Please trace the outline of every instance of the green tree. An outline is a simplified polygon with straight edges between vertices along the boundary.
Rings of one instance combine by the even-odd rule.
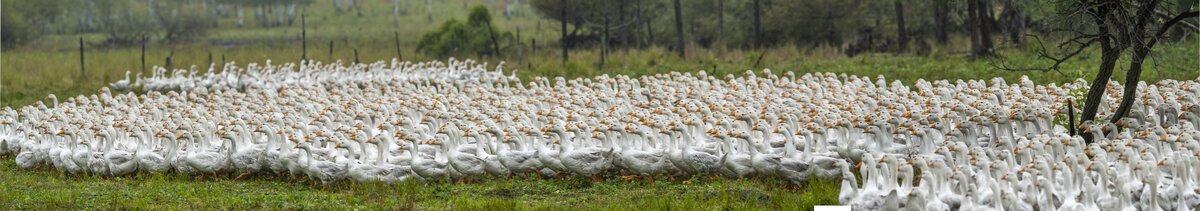
[[[63,13],[66,1],[26,1],[4,0],[0,2],[3,5],[0,9],[0,15],[3,20],[0,24],[0,38],[3,49],[10,49],[35,39],[43,33],[47,28],[47,26],[56,21],[56,17]]]
[[[815,0],[811,1],[776,1],[765,12],[763,19],[764,25],[764,35],[765,43],[789,42],[798,43],[825,43],[839,45],[861,27],[869,27],[868,22],[872,16],[859,12],[871,7],[874,1],[846,0]],[[887,8],[881,6],[877,6],[874,8]]]
[[[24,43],[33,38],[35,33],[28,25],[21,13],[15,11],[11,11],[10,7],[5,6],[0,14],[0,45],[6,50],[11,49]]]
[[[486,6],[482,5],[473,6],[466,22],[452,18],[443,23],[438,29],[424,33],[419,40],[417,50],[422,52],[441,57],[458,56],[467,53],[478,55],[498,55],[502,49],[498,40],[512,40],[512,32],[496,32],[492,25],[492,17]]]

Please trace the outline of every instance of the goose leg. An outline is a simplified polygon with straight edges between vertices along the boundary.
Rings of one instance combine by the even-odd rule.
[[[233,180],[239,180],[243,177],[247,175],[251,174],[251,172],[247,172],[243,173],[238,175],[240,176],[238,176]]]

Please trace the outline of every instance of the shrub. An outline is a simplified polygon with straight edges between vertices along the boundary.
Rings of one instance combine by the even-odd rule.
[[[6,50],[22,44],[34,38],[35,32],[29,25],[25,18],[19,12],[8,10],[7,6],[4,11],[0,12],[0,45]]]
[[[163,39],[171,42],[195,39],[201,37],[207,33],[207,31],[213,27],[213,23],[208,19],[212,18],[202,12],[191,11],[193,12],[181,12],[177,15],[168,15],[165,13],[160,14],[158,18],[164,33]]]
[[[493,48],[493,32],[495,35],[495,41],[508,41],[512,35],[508,32],[492,31],[492,19],[489,11],[486,6],[480,5],[472,7],[466,23],[453,18],[444,22],[438,29],[424,33],[419,40],[417,50],[432,55],[443,57],[463,55],[465,53],[469,53],[477,55],[499,55]],[[502,49],[506,46],[499,46]]]

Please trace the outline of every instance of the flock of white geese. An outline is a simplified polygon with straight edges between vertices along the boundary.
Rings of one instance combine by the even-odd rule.
[[[698,73],[673,73],[633,78],[622,75],[572,79],[538,77],[527,83],[474,62],[451,60],[447,62],[343,64],[227,65],[220,71],[176,70],[169,76],[160,68],[151,77],[114,84],[151,91],[146,94],[115,94],[105,88],[95,95],[70,97],[61,103],[51,94],[45,103],[0,111],[0,154],[14,155],[18,166],[25,169],[53,169],[70,174],[121,176],[135,173],[234,174],[286,174],[304,176],[326,184],[341,180],[390,183],[405,180],[466,180],[483,177],[622,177],[632,179],[665,176],[720,176],[732,178],[776,178],[798,186],[816,178],[841,182],[839,202],[867,210],[1197,210],[1200,200],[1200,79],[1140,84],[1137,102],[1128,116],[1115,123],[1082,123],[1079,132],[1095,134],[1096,142],[1087,145],[1080,136],[1066,135],[1064,101],[1088,85],[1084,80],[1066,84],[1037,85],[1025,78],[1012,85],[999,78],[988,81],[918,81],[912,85],[844,74],[773,74],[768,70],[721,76]],[[1122,85],[1111,81],[1100,112],[1101,120],[1115,111]]]

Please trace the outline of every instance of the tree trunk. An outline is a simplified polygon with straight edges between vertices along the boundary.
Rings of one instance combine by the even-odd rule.
[[[604,64],[605,56],[608,52],[608,28],[610,28],[608,21],[608,16],[604,16],[604,30],[602,30],[602,34],[600,36],[600,71],[604,70]],[[610,11],[606,11],[605,13],[610,13]],[[607,8],[612,8],[611,6]]]
[[[652,18],[648,18],[646,22],[647,29],[648,35],[648,45],[650,46],[654,46],[655,44],[655,40],[653,27]]]
[[[760,0],[753,0],[753,33],[754,45],[757,49],[757,47],[761,47],[762,43],[761,36],[760,25],[761,7]]]
[[[264,6],[260,4],[260,5],[257,6],[256,11],[256,17],[259,21],[262,27],[267,27],[268,25],[268,21],[264,12]]]
[[[643,27],[641,26],[645,25],[645,22],[636,21],[627,32],[629,34],[628,36],[632,38],[636,48],[640,49],[645,46],[645,39],[642,38],[642,36],[638,35]],[[634,4],[633,12],[638,18],[642,17],[641,15],[643,14],[641,10],[640,4]]]
[[[604,23],[604,27],[602,30],[602,34],[600,54],[599,69],[603,70],[605,63],[605,57],[607,52],[608,44],[610,22],[607,13],[603,18]]]
[[[1007,41],[1010,41],[1014,43],[1022,43],[1022,40],[1024,28],[1024,15],[1023,8],[1021,8],[1015,0],[1006,0],[1002,2],[1004,7],[1001,13],[1001,27],[1003,34],[1007,36]]]
[[[235,4],[235,8],[238,20],[238,26],[240,27],[244,26],[244,22],[243,9],[242,9],[240,4]]]
[[[293,24],[296,16],[296,4],[294,3],[289,3],[287,10],[287,17],[288,15],[287,21],[287,25],[289,25],[289,26]]]
[[[718,18],[717,31],[716,39],[719,43],[723,44],[724,42],[723,36],[724,30],[724,0],[717,0],[717,14]]]
[[[490,22],[489,21],[487,26],[488,28],[489,35],[491,39],[493,47],[493,53],[498,57],[501,55],[498,46],[498,42],[492,26]]]
[[[987,56],[991,54],[991,44],[990,35],[986,21],[987,13],[984,1],[987,0],[969,0],[968,5],[968,12],[970,27],[971,42],[972,44],[971,57],[974,58],[983,56]]]
[[[897,28],[898,38],[898,50],[902,51],[906,49],[907,41],[908,43],[908,38],[906,32],[904,17],[903,9],[903,5],[901,0],[894,0],[894,4],[896,16],[897,25],[898,29]]]
[[[1097,76],[1093,79],[1092,83],[1087,93],[1086,99],[1080,120],[1081,124],[1086,122],[1093,121],[1097,115],[1097,111],[1100,104],[1103,104],[1104,97],[1110,77],[1122,50],[1114,46],[1111,39],[1104,37],[1099,38],[1102,54],[1101,63],[1097,72]],[[1093,21],[1098,28],[1098,33],[1103,34],[1110,33],[1106,17],[1111,13],[1111,6],[1101,6],[1096,8],[1097,14],[1093,15]],[[1089,145],[1094,139],[1090,133],[1082,133],[1081,135]]]
[[[351,3],[352,1],[357,14],[357,16],[362,17],[363,15],[362,10],[361,12],[361,7],[357,2],[357,0],[351,0]]]
[[[948,8],[947,3],[942,0],[934,0],[934,10],[934,16],[935,38],[937,43],[942,44],[946,44],[948,41],[948,34],[947,30],[948,18]]]
[[[147,22],[147,26],[151,27],[155,27],[155,23],[154,18],[157,17],[155,11],[155,4],[153,0],[147,0],[147,6],[146,6],[148,14],[146,21]],[[66,13],[70,14],[70,10]]]
[[[567,20],[570,18],[567,18],[567,9],[566,11],[567,5],[566,0],[560,0],[560,4],[561,6],[560,10],[562,19],[561,22],[561,31],[562,35],[561,37],[561,41],[563,56],[563,63],[567,62],[569,57],[568,52],[569,41],[567,38]]]
[[[284,8],[280,8],[280,9],[275,11],[276,17],[276,21],[275,25],[277,26],[281,26],[285,24],[285,15],[283,9]],[[279,5],[279,7],[284,7],[283,6],[283,5]]]
[[[626,2],[623,0],[618,2],[618,8],[617,23],[626,23],[625,18],[626,20]],[[619,33],[617,40],[619,40],[621,44],[621,49],[627,49],[629,44],[628,39],[628,31],[624,30],[620,30],[616,33]]]
[[[427,0],[427,21],[431,23],[433,22],[433,19],[432,0]]]
[[[684,43],[683,26],[681,6],[680,0],[674,0],[674,8],[676,27],[676,33],[677,37],[676,42],[676,47],[677,53],[680,57],[684,57]]]
[[[1139,78],[1142,71],[1142,65],[1152,46],[1146,46],[1142,45],[1140,40],[1134,43],[1133,53],[1130,58],[1130,65],[1127,71],[1126,78],[1126,83],[1124,87],[1122,98],[1116,111],[1110,120],[1110,122],[1115,122],[1126,115],[1134,103],[1135,99],[1137,96],[1137,89],[1139,85]]]
[[[88,1],[89,8],[86,14],[86,28],[89,32],[95,29],[95,3],[91,1]]]
[[[342,9],[342,6],[341,1],[343,0],[332,0],[333,6],[334,6],[336,11],[340,13]]]
[[[1080,121],[1083,122],[1091,121],[1095,119],[1099,105],[1103,103],[1108,82],[1110,79],[1117,60],[1120,56],[1120,51],[1106,46],[1102,48],[1102,60],[1096,78],[1094,78],[1088,91],[1084,107]],[[1089,133],[1082,133],[1087,143],[1091,143],[1093,139]]]
[[[512,4],[511,0],[506,0],[505,3],[505,13],[504,13],[506,20],[511,20],[512,10]]]
[[[982,45],[990,57],[992,52],[993,42],[990,36],[995,26],[991,8],[990,0],[976,0],[978,5],[976,8],[980,11],[976,14],[980,15],[977,17],[980,23],[981,37],[981,41]]]

